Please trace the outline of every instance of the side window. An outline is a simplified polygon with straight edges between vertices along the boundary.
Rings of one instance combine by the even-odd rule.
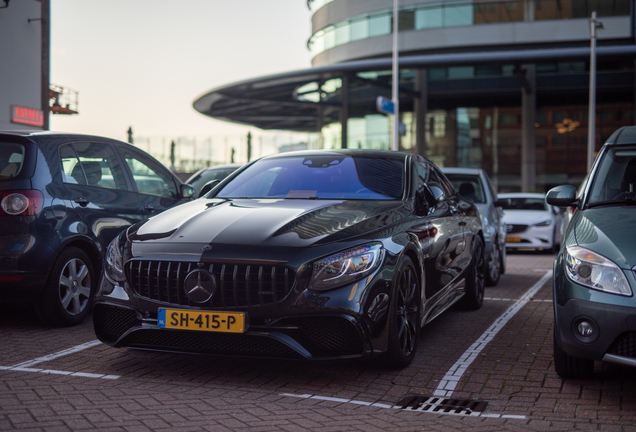
[[[63,179],[63,183],[68,183],[86,185],[86,179],[76,154],[72,146],[70,144],[61,146],[59,150],[62,165]]]
[[[171,175],[162,167],[152,160],[141,155],[124,150],[124,157],[131,172],[139,193],[158,196],[167,197],[178,198],[178,194],[177,187]]]
[[[448,187],[445,186],[441,179],[442,177],[437,173],[435,168],[431,165],[427,165],[428,167],[428,172],[427,185],[430,187],[436,187],[440,189],[443,193],[443,195],[437,198],[438,202],[444,199],[448,196],[452,195],[453,190],[451,186],[451,194],[448,193]]]
[[[455,194],[455,188],[445,175],[435,168],[432,170],[437,173],[442,185],[445,195],[450,197],[451,196]]]
[[[60,154],[63,170],[64,182],[113,189],[127,190],[126,182],[113,149],[110,145],[101,143],[75,143],[66,145],[60,147]]]

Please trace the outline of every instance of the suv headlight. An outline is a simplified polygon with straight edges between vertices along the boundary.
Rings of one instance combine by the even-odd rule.
[[[120,241],[123,235],[118,235],[109,245],[106,254],[104,268],[105,275],[114,282],[123,282],[125,278],[123,267],[123,258],[121,250]]]
[[[626,278],[622,270],[612,261],[588,249],[576,246],[570,246],[566,248],[565,261],[566,273],[571,280],[577,283],[590,288],[614,294],[623,295],[627,296],[632,295],[632,291]]]
[[[379,266],[382,260],[384,253],[384,249],[380,243],[372,243],[343,251],[319,260],[314,263],[312,276],[308,288],[318,290],[325,290],[338,287],[364,277]]]

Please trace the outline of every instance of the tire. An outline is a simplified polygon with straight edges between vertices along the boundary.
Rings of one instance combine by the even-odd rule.
[[[499,281],[501,274],[501,253],[500,246],[497,239],[494,239],[493,246],[491,252],[487,261],[486,260],[485,277],[485,286],[495,286]]]
[[[555,334],[553,337],[553,351],[554,367],[557,374],[563,379],[572,378],[588,378],[593,375],[594,369],[594,362],[593,360],[574,357],[567,354],[560,349]]]
[[[400,369],[410,365],[416,353],[420,329],[420,286],[414,264],[410,258],[404,257],[399,262],[394,280],[394,293],[391,303],[388,326],[389,339],[388,348],[382,359],[384,366],[393,369]]]
[[[477,235],[474,240],[473,245],[473,254],[471,263],[466,276],[465,293],[461,301],[461,306],[467,310],[478,310],[483,304],[485,287],[484,264],[484,251],[483,242],[480,236]]]
[[[41,320],[46,324],[58,327],[77,325],[81,323],[90,313],[97,283],[96,276],[90,259],[86,253],[77,247],[71,247],[64,250],[58,257],[53,267],[40,300],[36,305],[36,310]]]

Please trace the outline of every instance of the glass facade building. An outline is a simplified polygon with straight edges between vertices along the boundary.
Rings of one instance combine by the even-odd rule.
[[[399,140],[399,150],[421,153],[441,167],[480,167],[486,170],[501,191],[546,191],[557,183],[578,185],[587,172],[589,71],[589,18],[593,10],[606,27],[598,32],[596,131],[594,142],[596,149],[620,126],[634,124],[635,72],[634,0],[446,0],[442,1],[400,0],[398,20],[400,59],[400,119],[407,132]],[[310,70],[259,78],[218,88],[195,102],[195,109],[207,115],[266,128],[317,132],[322,148],[391,149],[393,121],[376,110],[377,96],[391,97],[392,76],[390,63],[392,51],[393,13],[391,0],[309,0],[313,27],[307,45],[314,55]]]

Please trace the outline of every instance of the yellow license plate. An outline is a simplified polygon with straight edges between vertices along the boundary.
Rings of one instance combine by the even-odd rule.
[[[519,237],[517,237],[507,236],[506,241],[508,243],[517,243],[521,242],[521,238]]]
[[[175,329],[205,331],[218,332],[241,333],[245,332],[245,328],[246,318],[245,313],[231,312],[201,311],[172,309],[160,308],[158,312],[158,326],[162,328]]]

